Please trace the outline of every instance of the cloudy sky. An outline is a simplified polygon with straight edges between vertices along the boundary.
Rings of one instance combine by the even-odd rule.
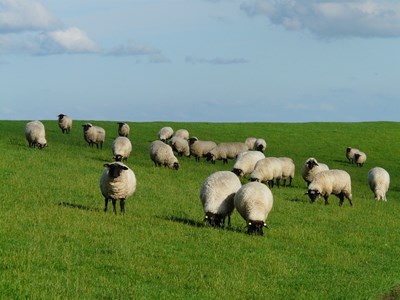
[[[80,120],[155,121],[268,122],[347,121],[351,122],[377,120],[400,121],[400,39],[400,1],[396,0],[321,0],[76,0],[62,1],[40,0],[0,0],[0,119],[7,120],[55,119],[60,112]]]

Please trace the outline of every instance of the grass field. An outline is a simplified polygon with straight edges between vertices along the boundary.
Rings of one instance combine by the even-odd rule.
[[[170,122],[130,123],[133,153],[127,164],[134,170],[137,178],[137,191],[126,203],[126,212],[124,216],[103,212],[104,201],[99,190],[99,179],[105,163],[112,160],[111,144],[117,133],[117,122],[91,122],[105,128],[107,133],[104,150],[89,147],[83,139],[82,128],[83,121],[75,121],[71,134],[63,136],[55,120],[45,122],[48,147],[42,150],[29,148],[24,136],[25,121],[0,121],[0,299],[257,299],[397,299],[400,292],[400,165],[400,123],[385,122],[357,123],[232,123],[176,123]],[[199,189],[205,177],[218,170],[231,170],[234,162],[224,166],[220,160],[214,165],[203,160],[198,163],[192,158],[180,158],[181,168],[177,171],[154,167],[146,149],[159,130],[165,124],[177,129],[184,128],[202,140],[227,141],[244,141],[248,136],[264,137],[268,143],[266,156],[289,156],[296,162],[296,176],[292,187],[273,188],[274,206],[267,221],[269,228],[262,237],[245,235],[245,222],[235,210],[232,216],[232,227],[228,229],[214,229],[203,225],[203,213],[199,198]],[[322,199],[312,205],[305,194],[305,184],[300,175],[301,164],[311,155],[331,167],[347,170],[352,177],[353,207],[346,201],[339,208],[337,197],[330,196],[330,205],[324,206]],[[375,201],[367,183],[367,170],[376,166],[387,168],[392,180],[387,203]],[[346,146],[357,147],[368,154],[366,165],[360,168],[346,162],[345,153]]]

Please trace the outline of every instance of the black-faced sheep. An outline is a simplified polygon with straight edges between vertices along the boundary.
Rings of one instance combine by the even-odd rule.
[[[59,114],[58,117],[58,125],[62,132],[62,133],[66,133],[69,134],[71,129],[72,129],[72,119],[68,116],[64,114]]]
[[[127,123],[121,122],[116,123],[118,124],[118,135],[124,137],[128,137],[130,132],[130,127]]]
[[[149,152],[151,160],[154,162],[155,166],[167,166],[171,169],[178,170],[179,168],[179,162],[177,158],[175,156],[171,147],[163,142],[159,140],[156,140],[151,143],[149,147]]]
[[[201,157],[206,157],[209,152],[218,145],[215,142],[211,141],[206,141],[200,140],[199,141],[197,137],[191,137],[193,138],[189,138],[189,142],[190,154],[194,156],[196,161],[199,162]]]
[[[113,141],[112,148],[113,156],[116,161],[127,161],[131,153],[132,149],[132,145],[130,141],[127,137],[119,136]]]
[[[380,167],[375,167],[371,169],[370,169],[368,173],[368,183],[372,192],[374,193],[375,197],[375,199],[379,201],[380,200],[387,201],[386,194],[388,191],[390,183],[390,176],[388,172],[384,169]]]
[[[27,123],[25,127],[25,136],[29,144],[29,147],[31,147],[35,148],[36,146],[41,149],[47,146],[47,141],[45,135],[45,128],[42,122],[41,122],[37,120],[36,121],[32,121]]]
[[[319,163],[315,158],[311,157],[305,161],[301,171],[302,178],[306,181],[307,185],[308,186],[316,174],[322,171],[329,170],[329,167],[325,164],[323,163]]]
[[[236,174],[237,176],[242,177],[252,173],[254,169],[257,162],[265,157],[263,153],[258,151],[247,151],[239,154],[233,168],[232,172]]]
[[[82,124],[84,137],[85,140],[92,148],[95,143],[96,147],[102,149],[102,146],[105,140],[105,133],[106,135],[104,128],[98,126],[94,126],[90,123]]]

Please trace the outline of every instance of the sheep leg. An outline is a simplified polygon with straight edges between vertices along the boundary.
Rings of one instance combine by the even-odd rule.
[[[329,205],[328,198],[330,196],[327,195],[325,196],[324,197],[325,201],[325,205]]]
[[[108,198],[105,198],[105,205],[104,212],[106,212],[108,207]]]
[[[344,195],[345,194],[341,193],[337,195],[339,197],[340,201],[339,202],[339,206],[343,206],[342,205],[344,201]]]
[[[124,214],[125,212],[125,199],[120,199],[120,206],[121,214]]]
[[[113,209],[114,214],[118,213],[116,211],[116,200],[114,199],[112,199]]]

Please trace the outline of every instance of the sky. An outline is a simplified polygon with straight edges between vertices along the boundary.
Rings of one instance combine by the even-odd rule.
[[[193,122],[326,122],[400,121],[400,42],[400,1],[396,0],[318,0],[73,0],[63,1],[41,0],[0,0],[0,120],[51,120],[61,113],[66,114],[77,120],[102,120],[135,122],[160,121]]]

